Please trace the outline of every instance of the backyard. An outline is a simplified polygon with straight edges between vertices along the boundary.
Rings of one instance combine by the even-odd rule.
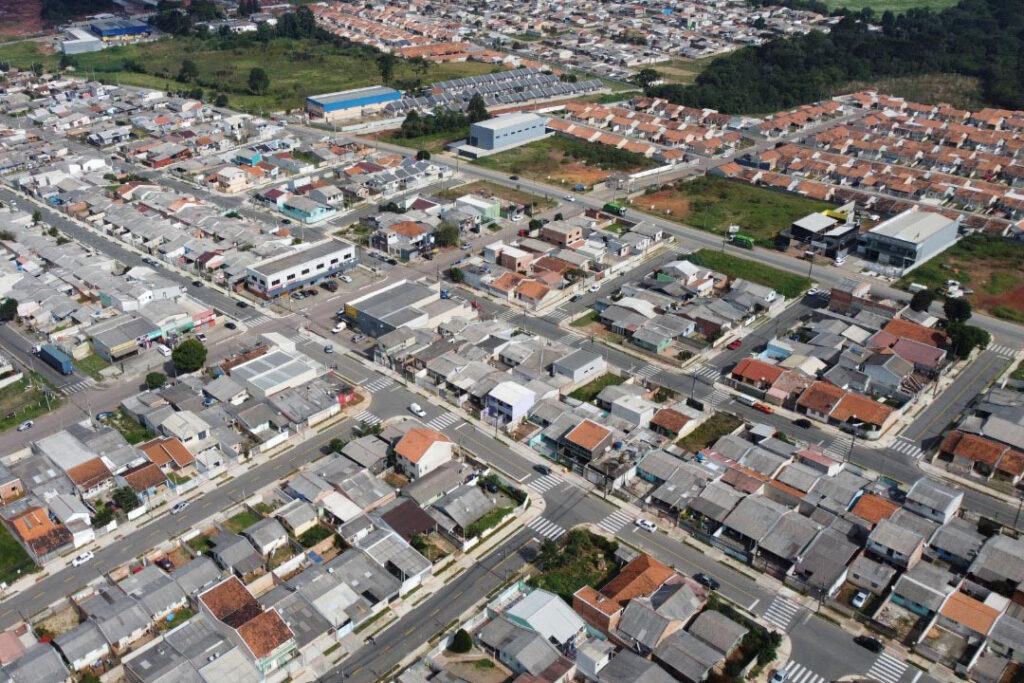
[[[947,280],[956,279],[974,292],[966,296],[975,309],[987,312],[993,316],[1017,322],[1024,322],[1024,244],[977,234],[966,237],[944,252],[913,271],[896,283],[903,288],[907,288],[913,283],[919,283],[934,291],[941,287]]]
[[[685,257],[693,263],[722,273],[732,278],[742,278],[752,282],[773,288],[776,292],[788,298],[794,298],[799,296],[810,287],[811,282],[808,278],[790,273],[752,260],[731,255],[720,251],[702,249]]]
[[[236,533],[240,533],[260,521],[263,518],[258,514],[247,509],[232,516],[225,522],[225,526],[232,531]]]
[[[308,95],[379,84],[379,75],[373,63],[376,53],[358,46],[339,48],[328,43],[305,39],[274,39],[265,44],[256,42],[246,45],[234,40],[227,42],[215,38],[176,37],[172,39],[109,48],[98,52],[75,55],[78,74],[103,81],[159,89],[202,88],[214,93],[224,92],[234,108],[269,111],[302,107]],[[0,46],[0,58],[24,69],[36,61],[50,70],[56,70],[60,55],[48,50],[48,44],[24,41]],[[477,62],[432,63],[423,81],[430,82],[494,72],[495,66]],[[253,95],[248,92],[249,71],[257,66],[270,75],[270,88],[265,94]],[[193,60],[200,75],[188,84],[176,80],[184,59]],[[395,69],[394,79],[398,81],[417,77],[410,64],[401,59]]]
[[[672,220],[700,229],[725,235],[730,225],[738,225],[742,234],[750,236],[770,247],[776,235],[795,221],[811,213],[833,208],[827,203],[705,174],[690,181],[679,181],[670,189],[661,189],[634,198],[631,203],[634,208],[667,217]]]
[[[8,429],[26,420],[33,419],[58,407],[60,403],[55,394],[50,393],[47,397],[47,388],[42,382],[41,377],[35,376],[34,380],[24,378],[0,390],[0,431]]]
[[[147,440],[154,438],[155,434],[147,428],[135,420],[123,409],[115,413],[109,413],[103,418],[103,422],[117,430],[129,444],[134,445]]]
[[[555,181],[570,187],[580,184],[589,187],[604,180],[614,172],[630,173],[655,167],[657,162],[638,154],[603,145],[595,145],[557,136],[553,136],[493,155],[478,159],[473,163],[483,167],[540,181]]]
[[[625,378],[609,373],[604,374],[604,375],[593,380],[587,384],[574,390],[570,395],[571,398],[584,402],[593,402],[601,391],[607,387],[622,384]]]

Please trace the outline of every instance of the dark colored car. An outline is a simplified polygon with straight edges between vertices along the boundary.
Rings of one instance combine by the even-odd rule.
[[[200,288],[204,286],[202,281],[198,280],[194,280],[191,284],[195,287]]]
[[[808,429],[812,428],[812,423],[809,419],[805,418],[798,418],[793,421],[793,424],[798,427],[804,429]]]
[[[719,590],[720,584],[716,579],[705,573],[701,572],[694,575],[693,578],[699,583],[715,591]]]
[[[173,563],[169,560],[165,558],[162,558],[155,561],[155,564],[163,570],[168,572],[173,571],[174,567]]]
[[[538,464],[533,466],[533,469],[542,475],[551,475],[551,469],[544,465]]]
[[[883,644],[878,640],[869,636],[858,636],[854,638],[854,642],[862,647],[863,647],[874,653],[880,653],[884,648]]]
[[[575,294],[577,295],[573,295],[570,299],[570,302],[576,302],[582,299],[584,295],[580,294]]]
[[[229,321],[230,322],[225,323],[225,327],[230,330],[234,330],[237,329],[237,324],[233,322]]]
[[[236,301],[236,306],[243,309],[248,308],[248,304],[246,302],[242,301],[238,301],[237,303]]]
[[[737,339],[732,342],[730,342],[727,346],[728,349],[733,350],[740,348],[742,344],[742,341]]]
[[[510,174],[509,179],[515,181],[519,180],[519,176],[517,175],[511,175]]]

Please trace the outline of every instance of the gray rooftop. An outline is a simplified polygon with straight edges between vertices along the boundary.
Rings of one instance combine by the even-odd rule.
[[[389,601],[398,595],[400,582],[364,553],[357,549],[348,549],[324,565],[325,569],[331,572],[358,594],[367,599],[371,605]]]
[[[640,681],[647,683],[674,683],[676,679],[655,663],[641,657],[628,650],[620,650],[598,674],[598,680],[602,683],[636,683]]]
[[[680,630],[669,636],[654,652],[655,659],[665,665],[669,670],[674,671],[685,680],[694,681],[700,681],[704,679],[710,669],[723,658],[723,654],[688,632]]]
[[[41,643],[36,643],[27,648],[20,658],[7,665],[4,669],[14,683],[65,683],[69,677],[68,670],[54,648],[47,644]]]
[[[201,555],[175,570],[173,574],[174,579],[186,594],[190,595],[210,587],[219,582],[223,579],[223,574],[212,559],[205,555]]]
[[[795,561],[801,552],[813,539],[822,528],[819,524],[795,511],[788,511],[779,518],[779,522],[759,540],[759,547],[789,562]]]
[[[724,654],[729,652],[747,633],[749,629],[730,619],[723,613],[709,609],[699,614],[687,630],[702,641]]]
[[[913,531],[897,525],[888,519],[881,519],[869,535],[869,541],[905,556],[910,556],[923,542],[922,536]]]
[[[302,250],[262,261],[249,267],[254,271],[262,275],[267,276],[301,265],[311,260],[323,257],[327,257],[338,252],[355,248],[350,243],[340,240],[329,239],[313,244]]]

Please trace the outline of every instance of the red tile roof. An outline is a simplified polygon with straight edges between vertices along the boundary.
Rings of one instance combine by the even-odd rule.
[[[435,442],[449,443],[454,443],[446,436],[433,430],[422,428],[415,428],[409,430],[401,439],[395,447],[395,452],[410,462],[417,463]]]
[[[196,461],[194,456],[177,437],[157,438],[138,446],[151,462],[161,467],[172,462],[177,467],[185,467]]]
[[[601,589],[600,593],[607,598],[624,605],[628,601],[635,598],[650,595],[668,580],[675,572],[669,567],[647,554],[641,554],[622,569],[619,574]]]
[[[259,604],[242,583],[236,577],[232,576],[198,596],[202,602],[216,618],[231,627],[237,629],[258,615],[261,611]]]
[[[690,420],[687,416],[671,408],[665,408],[658,411],[651,420],[650,425],[657,426],[677,435]]]
[[[851,510],[855,515],[875,525],[883,519],[887,519],[901,507],[898,504],[876,495],[872,494],[863,494]]]
[[[770,384],[775,382],[785,371],[785,369],[758,359],[750,358],[743,358],[735,367],[731,373],[733,377],[755,382],[759,382],[763,381]]]
[[[816,413],[829,414],[845,393],[842,389],[828,382],[820,381],[813,384],[805,390],[798,400],[798,405]]]
[[[603,440],[610,436],[611,432],[605,428],[590,420],[585,419],[565,435],[565,439],[591,452],[600,445]]]
[[[265,657],[294,637],[292,632],[276,610],[271,609],[252,618],[237,629],[239,634],[257,659]]]
[[[896,337],[911,339],[938,348],[947,348],[948,338],[944,332],[902,319],[891,319],[882,329]]]
[[[884,424],[894,412],[894,408],[857,393],[850,392],[842,397],[829,416],[845,423],[854,420],[872,425],[879,426]]]

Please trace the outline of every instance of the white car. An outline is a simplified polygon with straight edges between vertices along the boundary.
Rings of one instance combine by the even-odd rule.
[[[342,275],[338,278],[343,282],[348,283],[350,283],[353,281],[351,276],[347,275]]]
[[[347,323],[343,321],[337,323],[332,329],[332,333],[335,334],[344,330],[347,328]]]
[[[812,289],[807,290],[806,295],[809,296],[816,296],[820,294],[821,292],[822,291],[816,288],[810,288]]]
[[[865,605],[868,598],[868,593],[863,590],[858,590],[853,597],[851,601],[851,605],[856,609],[861,609]]]
[[[171,509],[171,514],[175,515],[181,512],[189,506],[189,501],[182,501],[175,504]]]
[[[654,523],[642,518],[635,519],[636,526],[643,530],[653,533],[657,531],[657,527]]]
[[[200,342],[204,342],[204,344],[207,340],[205,333],[197,333],[196,337]]]
[[[427,415],[426,411],[417,403],[413,403],[409,405],[409,409],[412,413],[421,418],[425,418]]]
[[[20,432],[30,429],[34,426],[34,422],[32,420],[28,420],[23,422],[18,426],[17,431]]]
[[[72,566],[77,567],[82,565],[90,561],[94,558],[94,553],[91,551],[86,551],[73,558],[71,562]]]
[[[595,283],[589,287],[588,291],[594,293],[600,291],[601,287],[600,283]]]
[[[576,198],[572,195],[568,194],[564,196],[565,201],[574,202]]]

